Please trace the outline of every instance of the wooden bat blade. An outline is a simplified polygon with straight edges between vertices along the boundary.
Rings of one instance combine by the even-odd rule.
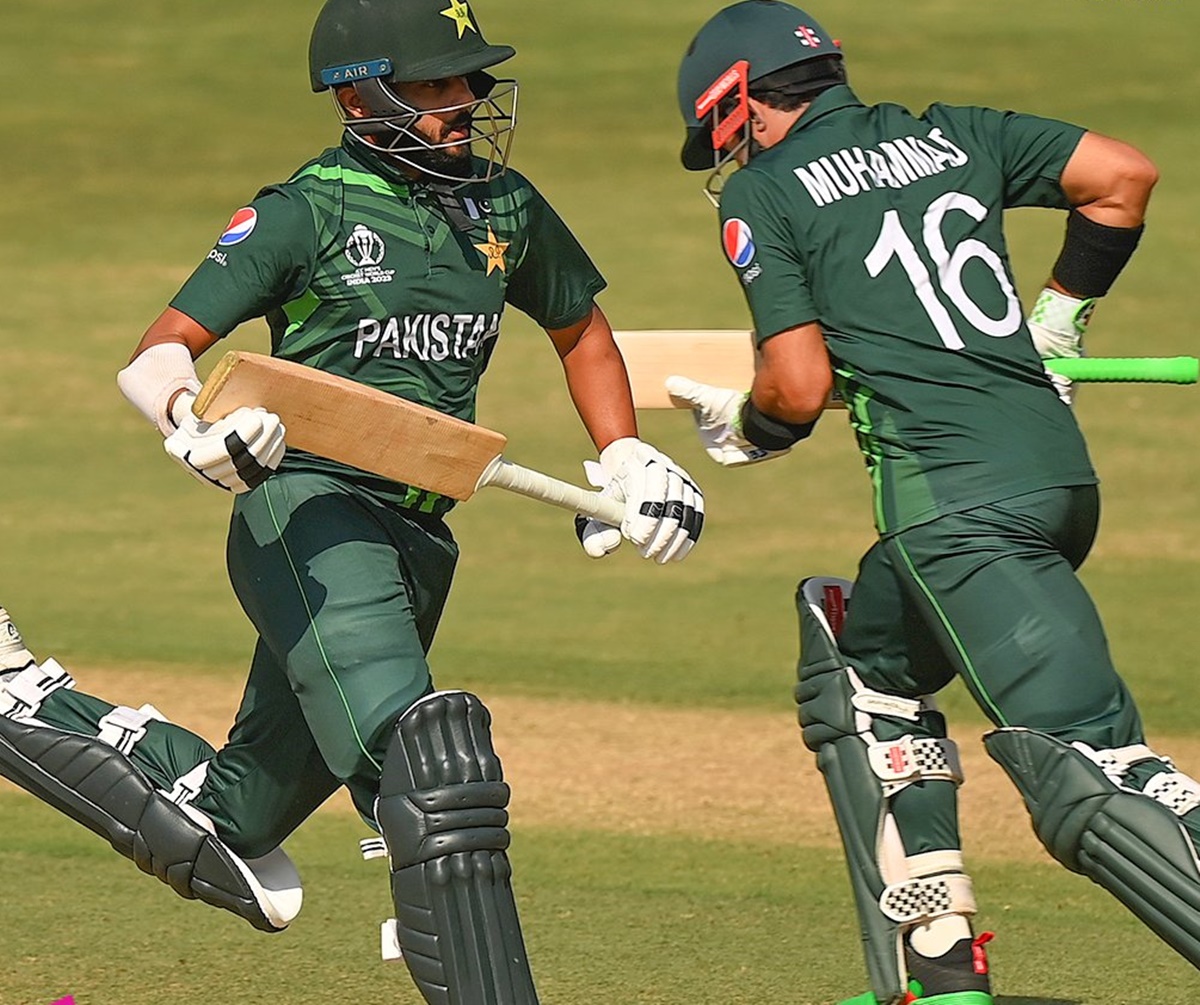
[[[753,380],[755,355],[750,333],[736,330],[647,330],[614,332],[614,337],[625,360],[636,409],[688,407],[687,403],[671,399],[663,385],[668,376],[679,374],[703,383],[740,390],[748,390]],[[1077,382],[1139,382],[1189,384],[1197,382],[1200,370],[1196,357],[1092,357],[1047,360],[1045,366]],[[835,394],[827,407],[839,408],[845,405]]]
[[[489,464],[502,453],[507,441],[503,434],[432,410],[354,381],[300,364],[256,353],[230,352],[222,359],[206,381],[192,408],[198,417],[214,422],[241,407],[263,407],[282,417],[288,445],[381,476],[459,500],[470,499]]]
[[[754,377],[754,350],[751,335],[745,331],[715,330],[649,330],[615,332],[614,337],[628,369],[635,409],[658,409],[679,407],[665,391],[664,382],[670,375],[683,375],[699,382],[748,391]]]

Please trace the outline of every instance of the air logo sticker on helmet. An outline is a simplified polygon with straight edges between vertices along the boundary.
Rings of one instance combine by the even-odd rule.
[[[235,213],[218,241],[218,246],[227,247],[235,245],[247,239],[255,228],[257,221],[257,211],[251,207],[244,207]]]
[[[754,258],[756,251],[751,229],[742,219],[732,218],[725,222],[722,232],[724,247],[727,257],[736,268],[743,269],[750,265]]]
[[[359,63],[329,67],[321,70],[320,77],[323,84],[332,87],[352,83],[358,80],[389,77],[392,73],[392,63],[390,59],[382,58]]]
[[[804,47],[808,47],[817,48],[821,46],[822,40],[810,26],[802,25],[796,29],[794,33]]]
[[[443,16],[454,20],[458,36],[461,40],[467,28],[478,34],[478,30],[472,22],[470,10],[465,0],[451,0],[450,6],[438,12]]]

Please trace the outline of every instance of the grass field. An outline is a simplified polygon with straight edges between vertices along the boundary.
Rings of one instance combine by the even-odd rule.
[[[474,688],[497,708],[497,736],[513,782],[516,883],[535,969],[546,1003],[830,1003],[866,987],[844,872],[819,784],[791,722],[796,636],[792,591],[803,574],[851,574],[870,537],[867,483],[847,429],[835,418],[789,459],[738,473],[708,465],[684,416],[652,414],[641,432],[702,478],[711,514],[702,546],[678,568],[649,567],[630,552],[590,564],[561,513],[489,492],[452,515],[464,559],[432,658],[441,686]],[[0,204],[0,595],[33,646],[91,680],[125,688],[127,701],[166,700],[186,725],[201,711],[215,739],[238,690],[252,636],[225,580],[222,548],[229,501],[181,476],[115,388],[114,372],[238,206],[337,139],[328,99],[308,93],[304,57],[317,0],[255,0],[241,5],[83,0],[4,0],[0,51],[6,196]],[[1188,283],[1200,259],[1200,189],[1194,184],[1200,71],[1200,9],[1179,0],[829,1],[812,12],[843,38],[855,90],[867,101],[982,103],[1053,115],[1138,143],[1163,171],[1142,248],[1091,326],[1093,355],[1197,353]],[[0,788],[0,1005],[41,1005],[71,993],[80,1005],[419,1002],[404,971],[378,962],[376,925],[389,910],[382,868],[356,860],[361,825],[335,805],[304,826],[289,845],[308,883],[308,907],[286,935],[260,937],[230,917],[179,901],[88,834],[23,796]],[[600,301],[616,327],[740,327],[745,306],[720,256],[700,177],[680,170],[673,78],[679,53],[717,2],[477,0],[487,36],[515,44],[522,110],[513,162],[535,181],[582,239],[612,284]],[[1155,743],[1200,772],[1191,622],[1200,593],[1196,390],[1087,387],[1076,406],[1106,490],[1102,536],[1084,572]],[[984,926],[999,932],[993,954],[1001,1002],[1182,1005],[1200,994],[1200,977],[1098,889],[1047,861],[1033,843],[1019,805],[978,752],[982,720],[954,686],[943,703],[980,773],[963,791],[975,806],[965,826]],[[513,313],[483,387],[480,420],[509,434],[512,459],[572,478],[589,452],[544,335]],[[1010,248],[1022,295],[1036,291],[1058,248],[1062,217],[1027,210],[1011,215]],[[231,341],[262,350],[265,330],[250,324]]]

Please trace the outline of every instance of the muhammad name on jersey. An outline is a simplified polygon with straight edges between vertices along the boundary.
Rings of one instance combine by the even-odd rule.
[[[969,160],[968,154],[946,137],[939,128],[933,128],[926,137],[906,136],[879,142],[878,149],[855,146],[840,149],[793,170],[817,206],[824,207],[842,199],[880,188],[902,188],[920,179],[964,166]]]
[[[383,319],[366,318],[359,321],[354,352],[355,359],[386,356],[396,359],[413,359],[432,361],[471,359],[478,356],[487,342],[499,334],[501,314],[497,313],[485,314],[457,313],[421,313]]]

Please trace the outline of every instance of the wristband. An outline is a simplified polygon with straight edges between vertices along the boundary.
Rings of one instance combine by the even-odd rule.
[[[1144,226],[1130,227],[1114,227],[1095,222],[1077,210],[1069,212],[1063,247],[1052,271],[1053,279],[1071,294],[1081,299],[1100,297],[1106,295],[1138,245]]]
[[[775,451],[787,450],[797,442],[806,438],[810,435],[817,421],[816,417],[808,423],[795,424],[787,423],[761,412],[748,395],[741,409],[739,417],[742,435],[751,444],[764,450]]]
[[[152,344],[135,357],[117,376],[118,385],[125,397],[166,437],[178,427],[168,409],[172,396],[182,388],[197,394],[201,387],[190,352],[186,345],[176,342]]]

